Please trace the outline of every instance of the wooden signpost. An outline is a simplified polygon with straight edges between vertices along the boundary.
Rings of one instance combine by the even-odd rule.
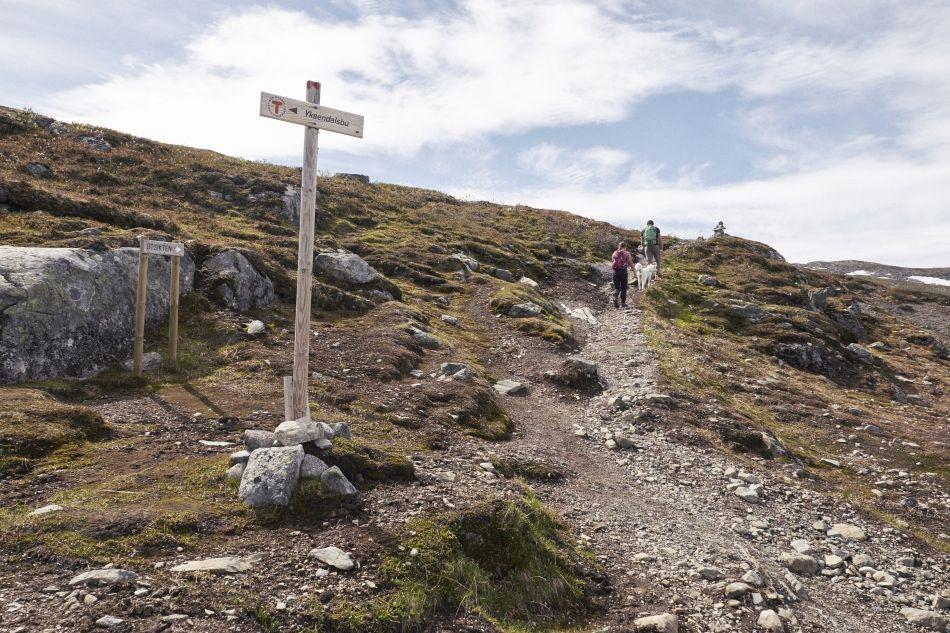
[[[322,129],[362,138],[364,116],[320,106],[320,82],[307,81],[306,102],[261,92],[260,115],[305,126],[300,208],[293,375],[284,379],[285,419],[292,420],[310,416],[308,397],[310,326],[312,276],[317,175],[318,131]]]
[[[142,366],[146,309],[148,260],[149,255],[171,256],[169,294],[169,343],[168,366],[173,369],[177,367],[179,286],[180,261],[185,252],[183,243],[149,240],[139,236],[139,258],[135,321],[133,365],[133,374],[138,377],[142,375]]]

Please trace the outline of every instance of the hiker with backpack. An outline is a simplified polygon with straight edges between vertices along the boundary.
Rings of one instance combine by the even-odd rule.
[[[662,248],[662,237],[659,229],[655,225],[653,220],[649,220],[646,227],[641,232],[643,246],[647,264],[656,264],[656,277],[659,278],[660,274],[660,255]]]
[[[627,307],[628,275],[628,269],[634,266],[634,261],[629,251],[626,250],[625,242],[620,242],[617,247],[612,256],[613,280],[614,291],[613,296],[613,302],[616,308]]]

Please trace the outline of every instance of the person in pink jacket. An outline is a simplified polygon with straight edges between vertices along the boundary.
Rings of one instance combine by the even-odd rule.
[[[612,256],[613,280],[614,291],[613,296],[613,302],[616,308],[627,307],[628,273],[629,268],[634,267],[634,262],[630,253],[626,250],[624,242],[620,242],[616,250]]]

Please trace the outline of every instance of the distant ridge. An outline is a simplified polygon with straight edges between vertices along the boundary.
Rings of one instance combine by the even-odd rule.
[[[950,286],[950,267],[936,268],[915,268],[894,266],[858,260],[842,260],[838,261],[815,261],[804,264],[805,267],[818,270],[825,270],[841,274],[856,276],[864,276],[888,280],[933,285],[945,285]]]

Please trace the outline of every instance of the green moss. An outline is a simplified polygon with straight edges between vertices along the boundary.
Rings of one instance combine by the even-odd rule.
[[[556,482],[564,479],[564,474],[556,468],[540,460],[515,458],[495,458],[492,463],[496,470],[508,478],[519,477],[531,481]]]
[[[347,477],[364,486],[373,486],[385,482],[406,482],[413,481],[415,477],[414,468],[410,459],[404,455],[399,455],[376,449],[341,437],[333,440],[333,450],[324,457],[324,461],[331,466],[338,466]]]
[[[226,459],[210,458],[184,458],[160,463],[132,474],[110,476],[105,472],[93,483],[62,490],[47,501],[63,506],[66,510],[38,518],[26,516],[31,508],[17,507],[0,510],[0,546],[12,551],[36,549],[67,560],[85,560],[97,562],[116,562],[169,552],[180,546],[189,549],[213,535],[213,526],[226,524],[238,529],[253,519],[252,513],[237,500],[224,481]]]
[[[415,522],[406,536],[398,540],[384,556],[381,568],[389,589],[366,604],[356,605],[348,600],[336,599],[318,615],[325,630],[334,631],[398,632],[419,630],[434,616],[440,613],[470,612],[502,626],[538,630],[575,623],[590,614],[594,607],[586,579],[588,560],[570,545],[565,527],[529,493],[513,501],[494,500],[458,513],[434,516]]]
[[[5,388],[0,393],[4,405],[0,410],[0,475],[28,471],[39,460],[66,446],[106,439],[112,433],[99,414],[86,407],[62,404],[43,392],[35,389]]]

